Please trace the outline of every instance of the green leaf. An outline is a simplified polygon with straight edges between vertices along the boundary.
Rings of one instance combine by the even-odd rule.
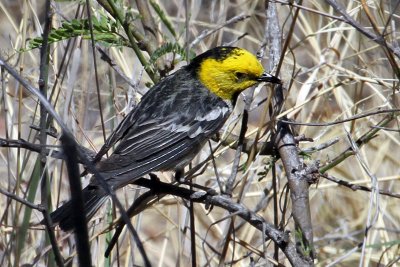
[[[100,42],[106,46],[130,46],[128,40],[122,37],[118,32],[118,28],[117,23],[105,16],[103,15],[98,18],[94,17],[92,18],[93,32],[95,42]],[[50,44],[76,37],[81,37],[84,39],[91,39],[89,21],[86,19],[74,19],[70,21],[63,21],[60,28],[54,29],[51,32],[48,39],[49,44]],[[22,49],[20,52],[31,50],[36,48],[40,48],[43,43],[43,39],[41,37],[37,37],[30,40],[28,44],[26,49]]]
[[[28,232],[32,210],[30,207],[25,207],[24,213],[23,216],[22,223],[18,229],[17,234],[17,255],[22,255],[23,250],[26,243]],[[34,202],[41,176],[40,169],[40,160],[36,158],[36,162],[30,178],[31,182],[28,191],[27,201],[34,203]]]
[[[155,1],[151,0],[150,3],[155,11],[157,13],[161,20],[170,32],[176,39],[177,37],[177,35],[174,28],[172,24],[161,8]]]
[[[181,47],[178,43],[165,43],[160,47],[154,51],[154,52],[151,56],[149,62],[149,64],[154,64],[158,58],[162,57],[163,56],[168,53],[173,53],[181,55],[185,60],[186,58],[186,53],[185,49]]]

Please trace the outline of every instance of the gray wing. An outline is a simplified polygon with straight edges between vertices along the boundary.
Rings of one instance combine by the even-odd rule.
[[[133,126],[125,135],[118,145],[113,154],[108,158],[99,163],[99,171],[112,174],[113,179],[122,176],[127,177],[128,180],[132,180],[153,171],[173,170],[182,167],[192,159],[199,151],[204,143],[217,131],[221,128],[229,114],[230,110],[227,106],[221,105],[217,105],[205,116],[200,116],[196,114],[187,114],[183,120],[181,115],[181,120],[177,123],[173,115],[168,119],[161,122],[156,119],[148,120]],[[118,187],[126,184],[125,178],[116,182]]]

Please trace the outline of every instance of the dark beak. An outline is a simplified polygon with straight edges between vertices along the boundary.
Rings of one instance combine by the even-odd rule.
[[[266,72],[264,72],[261,76],[256,79],[257,81],[262,82],[268,82],[277,84],[281,84],[281,80],[278,78]]]

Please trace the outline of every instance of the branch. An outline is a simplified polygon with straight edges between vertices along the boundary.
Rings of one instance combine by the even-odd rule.
[[[146,59],[141,50],[144,48],[150,54],[156,50],[154,45],[153,47],[150,40],[140,33],[138,29],[134,25],[128,21],[122,8],[116,6],[115,2],[111,0],[96,0],[100,5],[109,12],[112,17],[121,24],[129,40],[130,44],[136,55],[139,60],[153,82],[157,82],[159,78],[157,74],[151,69]]]
[[[309,184],[299,157],[295,139],[288,125],[278,121],[277,132],[273,137],[276,147],[282,160],[288,181],[288,185],[290,190],[290,195],[292,203],[292,213],[295,224],[296,242],[297,251],[310,262],[315,258],[315,253],[313,243],[313,232],[309,200]],[[270,36],[269,40],[270,46],[270,58],[274,61],[269,64],[272,66],[277,66],[277,72],[279,72],[283,61],[280,55],[285,53],[288,48],[297,20],[300,9],[295,8],[293,18],[282,51],[277,44],[277,38],[280,38],[279,29],[279,21],[277,17],[276,3],[270,3],[267,15],[270,21]],[[274,99],[275,105],[274,114],[270,117],[274,119],[284,105],[283,86],[279,85],[275,89]]]
[[[210,35],[229,25],[234,24],[240,21],[242,21],[249,18],[250,16],[251,15],[244,14],[240,14],[236,16],[235,16],[228,20],[224,23],[218,26],[211,30],[204,30],[196,39],[191,42],[189,46],[190,48],[196,45],[200,42],[205,38]]]
[[[323,127],[330,126],[344,123],[345,122],[355,121],[355,120],[375,115],[380,114],[392,113],[396,113],[396,116],[400,111],[400,109],[388,109],[384,110],[379,110],[355,115],[345,119],[326,123],[305,123],[292,121],[285,119],[280,119],[278,120],[287,124],[294,125],[310,126]]]
[[[369,187],[352,183],[349,182],[335,177],[327,174],[320,174],[320,176],[339,185],[344,186],[354,191],[358,191],[358,190],[367,192],[371,192],[373,190]],[[378,190],[379,194],[389,196],[389,197],[400,198],[400,193],[391,192],[386,190],[380,189]]]
[[[21,148],[22,148],[35,152],[40,153],[43,145],[31,143],[23,139],[16,140],[14,139],[6,139],[0,138],[0,147]],[[81,157],[81,156],[82,153],[83,154],[85,158],[90,160],[91,161],[93,160],[96,154],[95,152],[82,146],[78,145],[81,153],[77,155],[77,157],[78,163],[83,164],[84,162]],[[62,150],[48,149],[44,149],[43,152],[44,152],[46,156],[50,156],[53,158],[58,159],[65,160],[66,158],[63,151]],[[59,146],[53,146],[56,148],[62,148]]]
[[[139,251],[143,259],[146,266],[150,266],[148,258],[138,237],[137,233],[133,227],[122,205],[116,196],[115,193],[109,186],[102,175],[97,171],[91,160],[87,158],[85,153],[72,137],[71,141],[76,148],[77,153],[74,155],[81,159],[83,164],[85,165],[89,172],[93,173],[100,185],[105,191],[112,199],[114,203],[121,212],[121,216],[126,220],[127,225],[130,232],[133,236],[136,243]],[[7,72],[17,80],[24,88],[37,97],[40,102],[44,107],[49,114],[59,125],[62,130],[63,135],[73,136],[71,132],[68,128],[64,123],[60,116],[55,110],[46,98],[40,93],[38,89],[29,84],[25,79],[21,77],[16,70],[7,63],[0,54],[0,66],[7,70]]]
[[[376,137],[376,134],[380,131],[380,127],[384,127],[390,123],[395,117],[394,113],[390,113],[377,124],[378,127],[375,127],[371,129],[359,138],[357,139],[356,143],[358,147],[360,147],[367,143],[372,139]],[[348,148],[343,151],[336,157],[329,161],[326,165],[321,168],[320,169],[320,173],[324,173],[330,169],[344,161],[347,158],[355,154],[350,145]]]
[[[394,54],[399,58],[400,58],[400,50],[395,48],[394,46],[386,42],[386,41],[381,35],[373,34],[375,33],[369,31],[363,27],[360,23],[353,19],[346,11],[344,7],[339,4],[336,0],[325,0],[334,10],[342,15],[345,20],[346,23],[352,26],[365,36],[371,40],[384,47],[391,51]]]
[[[77,148],[75,144],[73,136],[65,134],[61,135],[61,141],[63,145],[63,149],[65,152],[66,160],[66,164],[67,168],[70,187],[72,208],[75,211],[71,214],[74,220],[75,227],[74,231],[75,237],[77,243],[78,261],[80,266],[91,266],[91,257],[89,239],[88,231],[86,221],[84,202],[81,183],[77,177],[79,177],[79,169],[77,159],[76,161]]]
[[[140,178],[133,183],[137,185],[145,187],[150,189],[145,198],[147,201],[151,199],[156,199],[158,200],[167,194],[177,196],[181,198],[206,205],[206,208],[212,206],[216,206],[221,208],[240,217],[257,229],[264,232],[270,239],[278,245],[293,266],[312,266],[312,263],[308,262],[307,259],[303,259],[300,254],[297,253],[295,245],[289,238],[289,233],[281,231],[276,228],[271,224],[265,221],[265,219],[249,209],[241,203],[238,203],[225,195],[216,195],[211,188],[210,191],[193,191],[189,189],[180,187],[176,185],[162,182],[157,179],[150,179]],[[110,252],[110,248],[106,251]],[[120,223],[118,220],[117,224]]]
[[[301,237],[297,242],[297,246],[303,255],[312,257],[313,259],[315,255],[313,245],[313,234],[309,198],[309,184],[307,176],[307,173],[304,173],[304,168],[299,158],[296,143],[292,133],[291,132],[288,125],[280,123],[278,123],[278,132],[276,138],[278,151],[283,163],[287,178],[290,191],[290,195],[292,202],[292,213],[295,224],[295,232],[300,235],[295,237]]]
[[[20,203],[25,205],[30,208],[33,209],[43,212],[44,209],[42,205],[37,205],[30,202],[14,194],[4,190],[0,188],[0,194],[2,194],[16,201],[20,202]]]

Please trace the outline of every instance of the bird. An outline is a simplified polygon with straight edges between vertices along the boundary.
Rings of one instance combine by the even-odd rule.
[[[117,190],[148,174],[160,171],[181,171],[194,157],[208,140],[220,130],[231,113],[237,98],[240,93],[246,89],[261,82],[280,84],[281,80],[265,71],[262,65],[254,54],[243,48],[227,46],[218,46],[206,51],[196,57],[189,63],[163,79],[152,87],[144,94],[136,107],[129,113],[125,117],[108,138],[93,160],[95,168],[102,176],[112,190]],[[92,177],[88,186],[83,189],[82,193],[87,222],[91,218],[107,199],[108,195],[95,177]],[[70,200],[50,214],[53,223],[58,225],[64,231],[73,230],[74,224]],[[113,145],[114,150],[108,158],[103,157]]]

